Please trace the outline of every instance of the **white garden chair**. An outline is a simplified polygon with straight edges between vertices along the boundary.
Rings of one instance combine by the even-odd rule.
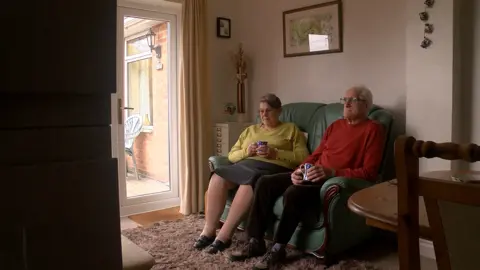
[[[140,115],[136,114],[128,117],[125,122],[124,126],[125,140],[125,152],[130,156],[131,156],[133,161],[135,173],[137,179],[140,180],[139,174],[138,174],[136,161],[134,153],[134,143],[136,138],[140,133],[143,125],[142,120]]]

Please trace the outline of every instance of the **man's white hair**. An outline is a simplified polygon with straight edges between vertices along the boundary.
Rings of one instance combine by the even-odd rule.
[[[359,98],[364,99],[367,104],[367,109],[369,110],[372,108],[373,104],[373,97],[372,93],[370,89],[363,85],[358,85],[351,88],[352,89],[353,89],[359,97]]]

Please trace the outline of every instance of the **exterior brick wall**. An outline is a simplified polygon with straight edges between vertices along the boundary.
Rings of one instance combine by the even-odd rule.
[[[153,130],[151,133],[147,132],[142,132],[136,139],[134,145],[135,156],[139,173],[163,182],[169,182],[169,144],[168,123],[169,115],[168,70],[169,66],[168,59],[168,46],[167,42],[168,32],[168,23],[161,23],[151,28],[156,33],[156,37],[155,45],[162,45],[162,55],[160,61],[163,65],[163,68],[158,70],[156,68],[158,61],[156,57],[156,53],[152,50],[152,90],[153,114],[152,118],[153,124]],[[127,162],[129,171],[133,171],[133,163],[129,156]]]

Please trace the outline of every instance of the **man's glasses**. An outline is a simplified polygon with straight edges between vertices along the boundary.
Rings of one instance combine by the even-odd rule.
[[[364,99],[348,97],[343,97],[341,98],[340,99],[340,100],[342,104],[349,103],[357,103],[365,101]]]

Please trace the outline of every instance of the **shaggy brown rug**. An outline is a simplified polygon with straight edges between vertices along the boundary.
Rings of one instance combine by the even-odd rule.
[[[240,232],[236,233],[233,240],[232,247],[223,253],[212,255],[196,250],[192,247],[194,241],[203,230],[204,220],[201,216],[191,215],[180,220],[172,221],[164,221],[157,223],[149,227],[141,227],[123,230],[122,234],[139,246],[150,253],[156,259],[156,264],[152,269],[251,269],[253,264],[258,258],[252,259],[245,262],[230,262],[228,259],[228,252],[244,244],[246,239],[244,233]],[[296,250],[289,249],[287,260],[281,269],[324,269],[319,260],[312,256],[306,255],[304,256]],[[345,260],[328,269],[335,270],[375,270],[379,269],[368,263],[355,260]]]

